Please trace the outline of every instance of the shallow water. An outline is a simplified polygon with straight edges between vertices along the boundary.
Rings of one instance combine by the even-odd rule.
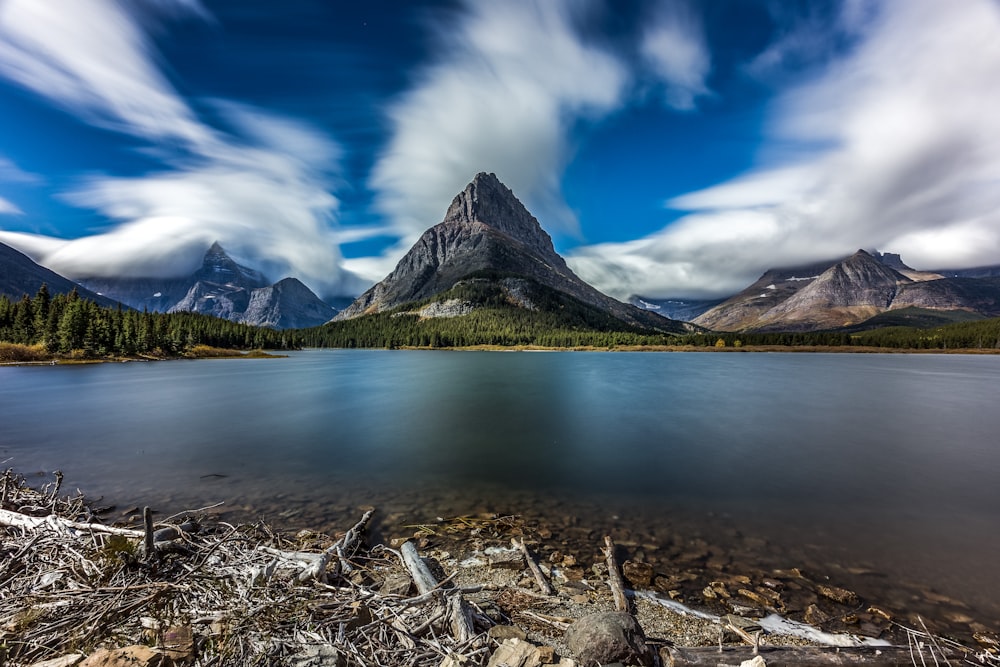
[[[0,459],[22,472],[66,470],[66,483],[123,505],[147,503],[170,510],[222,501],[248,512],[330,523],[351,521],[358,505],[372,504],[408,523],[480,511],[569,517],[600,531],[638,531],[654,542],[666,534],[694,534],[776,567],[811,561],[853,584],[906,601],[923,588],[964,601],[991,626],[1000,618],[1000,484],[1000,411],[996,407],[1000,357],[947,355],[632,353],[548,353],[309,350],[284,359],[187,361],[73,366],[0,368]],[[883,576],[858,580],[860,569]]]

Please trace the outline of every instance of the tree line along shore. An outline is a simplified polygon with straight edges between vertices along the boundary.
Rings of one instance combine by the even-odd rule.
[[[122,308],[102,307],[73,293],[52,295],[44,284],[33,297],[26,295],[16,301],[0,295],[0,362],[16,363],[68,360],[225,356],[230,351],[262,349],[283,350],[303,348],[493,348],[652,349],[693,350],[718,349],[754,351],[774,349],[848,351],[900,350],[1000,352],[1000,318],[960,322],[929,328],[894,326],[864,331],[697,333],[673,334],[646,331],[608,318],[597,322],[583,310],[563,312],[560,316],[499,304],[486,304],[461,317],[421,317],[411,306],[307,329],[279,330],[257,327],[196,313],[151,313]]]

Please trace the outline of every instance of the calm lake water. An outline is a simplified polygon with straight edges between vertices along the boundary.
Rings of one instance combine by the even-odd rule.
[[[658,524],[720,540],[737,534],[766,541],[776,565],[812,557],[834,567],[862,569],[963,600],[991,625],[1000,619],[1000,406],[1000,356],[692,353],[549,353],[309,350],[284,359],[187,361],[73,366],[0,368],[0,460],[23,473],[66,471],[66,483],[124,506],[145,503],[168,509],[195,508],[215,501],[271,516],[302,506],[307,514],[344,526],[357,517],[356,506],[368,503],[418,520],[481,511],[572,514],[599,530],[654,529]]]

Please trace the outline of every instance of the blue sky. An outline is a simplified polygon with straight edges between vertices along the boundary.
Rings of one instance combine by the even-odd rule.
[[[173,275],[190,271],[213,240],[274,279],[295,274],[322,295],[357,294],[385,275],[424,230],[440,221],[452,198],[478,171],[494,171],[536,215],[576,272],[615,297],[710,297],[736,292],[767,268],[847,255],[860,247],[900,253],[915,268],[949,268],[1000,263],[1000,5],[994,0],[720,0],[588,0],[389,2],[222,0],[5,0],[0,3],[0,239],[66,276]]]

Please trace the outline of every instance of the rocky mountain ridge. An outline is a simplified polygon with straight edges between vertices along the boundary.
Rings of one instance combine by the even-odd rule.
[[[260,271],[237,264],[216,241],[206,252],[201,266],[189,276],[168,279],[152,278],[84,278],[80,282],[94,291],[117,300],[135,309],[156,312],[197,312],[251,325],[275,328],[301,328],[319,325],[331,319],[336,312],[296,278],[286,278],[273,285]]]
[[[903,263],[899,255],[872,253],[860,250],[848,258],[788,269],[771,269],[746,289],[694,319],[695,324],[718,331],[812,331],[851,326],[891,310],[917,308],[944,311],[968,311],[984,317],[1000,316],[1000,278],[987,274],[986,278],[944,277],[941,272],[916,271]]]
[[[380,312],[429,298],[446,291],[469,276],[491,274],[498,280],[505,278],[526,278],[572,297],[589,306],[608,313],[630,326],[666,331],[679,331],[684,329],[680,323],[616,300],[600,292],[576,276],[555,250],[550,237],[516,197],[495,175],[483,172],[478,174],[453,200],[442,221],[425,232],[387,277],[364,293],[349,307],[338,313],[335,320],[345,320]],[[517,305],[517,299],[511,298],[512,304]]]

